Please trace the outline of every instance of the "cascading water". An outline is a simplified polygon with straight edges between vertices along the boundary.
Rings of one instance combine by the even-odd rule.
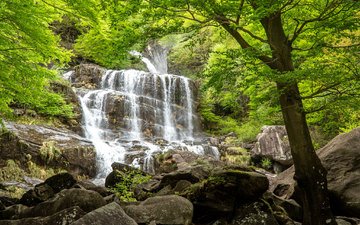
[[[142,56],[142,61],[146,63],[151,73],[134,70],[108,70],[103,73],[100,81],[95,90],[86,90],[78,91],[83,111],[84,129],[86,137],[92,141],[97,151],[98,171],[97,179],[101,182],[111,171],[111,164],[116,161],[134,165],[150,173],[154,173],[154,159],[152,155],[172,149],[181,149],[190,151],[200,154],[205,154],[204,146],[193,144],[195,139],[200,135],[201,129],[194,107],[196,103],[194,99],[194,83],[186,77],[168,74],[159,74],[149,60]],[[208,152],[216,157],[219,157],[218,151],[208,145]],[[163,144],[159,145],[155,144],[156,140],[163,140]],[[72,79],[72,73],[66,73],[67,78]]]

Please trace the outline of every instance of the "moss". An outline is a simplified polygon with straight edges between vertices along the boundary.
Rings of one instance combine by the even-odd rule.
[[[8,186],[10,187],[6,187],[4,190],[0,190],[0,196],[7,196],[7,197],[20,199],[22,196],[26,191],[25,189],[13,186]]]
[[[227,150],[227,151],[223,157],[222,158],[224,161],[235,164],[243,166],[247,166],[250,165],[250,161],[251,157],[249,152],[245,149],[240,147],[229,147]]]
[[[0,181],[13,181],[13,180],[17,181],[21,181],[24,179],[22,178],[25,172],[23,171],[15,161],[11,160],[7,160],[6,162],[6,166],[0,169]]]
[[[48,163],[51,161],[56,160],[58,160],[62,154],[61,150],[55,145],[58,144],[54,141],[49,141],[47,142],[43,142],[43,144],[40,149],[39,148],[41,158]]]
[[[197,199],[198,199],[202,196],[204,192],[203,191],[207,182],[207,180],[203,180],[203,181],[193,184],[182,192],[181,194],[180,192],[180,196],[184,197],[190,200],[191,201]]]
[[[23,177],[25,176],[32,177],[44,180],[58,173],[63,172],[65,171],[63,170],[59,170],[49,169],[39,166],[31,161],[31,157],[30,156],[29,160],[25,166],[27,168],[23,169],[22,168],[19,162],[12,160],[7,160],[6,162],[6,166],[1,168],[0,173],[0,181],[15,181],[24,182]]]

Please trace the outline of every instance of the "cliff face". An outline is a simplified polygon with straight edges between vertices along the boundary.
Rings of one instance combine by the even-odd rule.
[[[0,136],[0,165],[4,166],[7,160],[13,160],[19,162],[22,167],[26,167],[29,161],[33,162],[41,166],[45,166],[48,168],[54,168],[63,169],[79,175],[95,176],[96,169],[95,150],[92,143],[69,130],[35,125],[26,125],[9,122],[5,122],[5,130],[3,130]]]

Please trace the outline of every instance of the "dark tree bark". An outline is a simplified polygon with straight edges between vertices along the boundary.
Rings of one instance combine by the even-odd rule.
[[[297,83],[290,81],[284,82],[277,82],[277,88],[280,95],[280,104],[290,144],[295,170],[295,179],[300,190],[301,194],[303,210],[303,225],[313,225],[336,224],[330,208],[330,204],[328,196],[327,183],[327,172],[315,152],[307,124],[306,117]],[[272,56],[273,60],[268,64],[271,68],[280,72],[288,72],[294,70],[291,54],[291,47],[283,29],[281,18],[281,14],[279,12],[268,17],[261,19],[261,22],[265,30],[272,52]]]
[[[337,224],[331,211],[328,195],[326,174],[327,176],[327,172],[315,152],[307,124],[306,117],[297,83],[293,81],[278,81],[277,86],[281,108],[289,140],[295,168],[295,174],[294,179],[296,180],[301,193],[303,210],[303,225],[314,225]],[[268,43],[272,51],[272,56],[259,56],[257,57],[272,69],[281,72],[289,72],[294,70],[291,53],[291,43],[285,34],[281,18],[281,12],[277,12],[273,14],[263,18],[260,21],[266,33]],[[243,49],[247,49],[252,48],[246,41],[238,31],[230,26],[230,21],[226,19],[223,15],[219,15],[217,21],[230,35],[232,35]],[[252,6],[255,10],[257,6],[253,4]]]

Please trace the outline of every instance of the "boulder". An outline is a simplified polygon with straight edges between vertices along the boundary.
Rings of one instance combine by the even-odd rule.
[[[212,175],[206,180],[196,184],[184,191],[181,195],[189,199],[194,205],[194,222],[199,223],[208,223],[220,218],[228,217],[232,215],[233,211],[237,205],[246,203],[258,199],[268,188],[269,183],[267,179],[264,175],[254,172],[235,170],[229,170],[227,171],[221,171]]]
[[[137,223],[132,218],[127,215],[124,211],[117,203],[113,202],[109,204],[108,204],[97,209],[92,211],[73,223],[71,224],[74,225],[99,225],[103,224],[110,225],[137,225]]]
[[[124,207],[124,211],[139,224],[149,223],[153,221],[158,225],[162,224],[181,225],[187,225],[191,224],[193,212],[193,206],[191,202],[184,198],[176,195],[168,195],[166,196],[161,196],[153,197],[149,198],[137,205],[131,205]]]
[[[76,181],[72,175],[68,173],[60,173],[49,178],[43,183],[37,184],[34,188],[34,189],[28,191],[24,194],[20,200],[20,203],[27,206],[33,206],[39,203],[47,200],[54,196],[55,194],[64,189],[68,189],[72,187],[76,182]]]
[[[317,151],[317,153],[323,165],[328,172],[327,176],[331,205],[335,214],[340,215],[359,217],[360,213],[360,197],[359,193],[360,187],[360,128],[357,128],[348,133],[339,135],[332,140],[324,147]],[[298,198],[294,192],[295,181],[293,180],[294,168],[290,167],[289,169],[278,175],[278,176],[270,187],[270,191],[279,196],[285,198]]]
[[[19,161],[22,165],[26,166],[29,160],[39,165],[45,165],[49,168],[59,168],[64,169],[74,174],[87,175],[91,177],[95,175],[96,171],[96,154],[95,149],[91,142],[86,139],[81,137],[70,130],[36,125],[27,125],[10,122],[4,122],[7,131],[0,132],[0,166],[5,165],[6,160],[14,160]]]
[[[190,166],[185,168],[181,170],[177,170],[173,172],[164,175],[160,183],[159,188],[162,188],[170,184],[173,188],[177,183],[177,182],[181,180],[185,180],[190,182],[192,183],[196,183],[206,178],[210,175],[210,171],[206,167],[201,165],[196,165],[198,166]]]
[[[98,186],[93,183],[92,182],[87,180],[88,181],[80,181],[73,187],[76,188],[80,188],[97,192],[98,193],[102,196],[105,197],[110,195],[113,194],[112,192],[105,187],[103,186]]]
[[[89,212],[98,208],[106,204],[106,202],[101,195],[96,192],[87,190],[79,189],[66,189],[61,191],[57,194],[51,199],[47,201],[40,203],[33,207],[23,208],[22,210],[18,210],[14,215],[16,218],[39,217],[45,217],[56,213],[67,208],[75,206],[79,206],[84,212]]]
[[[328,182],[328,187],[330,194],[330,200],[331,200],[333,209],[343,215],[359,217],[360,219],[360,128],[357,128],[348,133],[339,135],[332,140],[325,146],[318,151],[317,152],[325,168],[328,172],[327,176]]]
[[[282,165],[289,166],[293,164],[292,160],[291,151],[286,131],[285,126],[264,126],[261,133],[257,135],[257,142],[252,150],[252,154],[256,156],[266,157]]]
[[[40,225],[38,224],[45,225],[69,225],[86,214],[82,209],[77,206],[75,206],[63,210],[59,212],[49,216],[45,217],[38,217],[26,218],[14,220],[0,220],[0,225]]]

